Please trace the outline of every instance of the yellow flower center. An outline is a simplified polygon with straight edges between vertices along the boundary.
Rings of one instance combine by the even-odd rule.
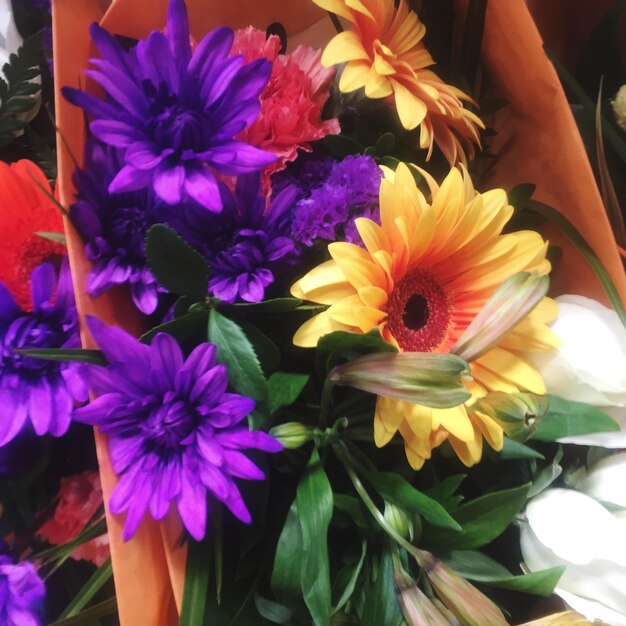
[[[443,286],[434,273],[428,270],[417,269],[410,272],[397,282],[385,307],[387,314],[387,327],[394,337],[403,351],[411,351],[428,352],[437,350],[446,340],[451,323],[451,309],[448,296]]]

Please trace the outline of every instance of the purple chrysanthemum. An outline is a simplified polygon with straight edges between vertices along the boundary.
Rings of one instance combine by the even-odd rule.
[[[145,190],[114,194],[109,193],[108,186],[121,166],[120,151],[92,140],[87,144],[84,170],[76,170],[75,181],[79,199],[71,208],[72,219],[86,243],[86,256],[94,263],[87,282],[88,294],[97,296],[114,286],[128,283],[135,306],[145,314],[152,314],[157,307],[159,287],[156,280],[148,268],[145,256],[145,238],[148,228],[157,221],[155,213],[159,203],[152,190]]]
[[[233,139],[257,117],[260,109],[259,95],[269,79],[271,63],[263,59],[246,64],[242,56],[229,56],[234,36],[230,28],[217,28],[204,37],[192,52],[185,0],[170,0],[166,34],[154,31],[128,52],[107,32],[94,24],[90,33],[103,58],[91,60],[93,68],[86,73],[104,88],[109,97],[105,102],[79,90],[65,88],[64,93],[71,102],[85,109],[94,118],[89,127],[95,136],[106,143],[124,150],[124,165],[109,186],[112,193],[130,191],[151,187],[164,202],[173,206],[190,197],[211,211],[219,212],[222,208],[216,179],[211,169],[228,176],[260,171],[275,160],[274,155]]]
[[[299,198],[293,211],[292,222],[292,235],[295,240],[310,247],[316,240],[333,241],[341,240],[359,244],[360,239],[353,220],[358,217],[367,217],[378,222],[378,197],[382,174],[374,159],[364,155],[346,157],[338,162],[328,158],[311,160],[299,169],[279,180],[279,185],[290,178],[300,189]],[[324,174],[318,178],[314,178],[316,171]]]
[[[37,267],[31,274],[31,289],[34,310],[25,313],[16,304],[8,289],[0,282],[0,405],[4,411],[0,424],[0,447],[15,438],[29,419],[37,435],[49,433],[55,436],[62,436],[69,428],[75,400],[83,401],[87,400],[87,388],[81,376],[83,365],[75,363],[61,363],[34,358],[18,354],[15,350],[28,349],[70,348],[79,347],[78,324],[70,275],[69,266],[66,259],[62,264],[58,279],[53,265],[45,263]]]
[[[210,293],[228,303],[236,301],[258,302],[264,299],[267,287],[273,283],[277,274],[297,261],[298,253],[296,245],[290,236],[291,222],[290,214],[296,195],[295,187],[286,187],[267,204],[265,196],[261,192],[261,178],[257,173],[238,177],[234,196],[224,184],[220,185],[224,210],[218,217],[191,205],[178,212],[171,224],[187,241],[204,255],[211,268]]]
[[[0,624],[8,626],[39,626],[41,622],[41,613],[43,601],[45,594],[45,587],[34,566],[28,562],[15,563],[13,559],[4,555],[0,555]]]
[[[226,505],[237,518],[249,524],[252,518],[233,479],[262,480],[265,474],[241,452],[252,449],[273,452],[281,450],[281,445],[266,433],[249,431],[245,418],[254,408],[254,400],[227,391],[228,377],[226,366],[216,364],[216,347],[209,343],[199,344],[185,360],[177,342],[168,334],[158,333],[149,347],[119,329],[107,326],[92,318],[89,325],[93,335],[109,362],[108,368],[92,368],[93,390],[101,396],[75,413],[78,420],[97,426],[107,435],[113,470],[121,477],[109,501],[112,513],[127,512],[124,536],[126,540],[132,537],[147,509],[156,520],[164,518],[174,500],[184,525],[197,541],[205,535],[207,511],[207,491]]]

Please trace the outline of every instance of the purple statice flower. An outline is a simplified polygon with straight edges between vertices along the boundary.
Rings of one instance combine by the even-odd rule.
[[[110,193],[108,188],[121,164],[121,152],[96,141],[90,141],[87,145],[84,169],[76,171],[74,179],[78,195],[77,201],[71,208],[72,221],[86,242],[86,256],[94,264],[87,279],[87,291],[92,296],[98,296],[112,287],[118,285],[129,285],[132,298],[138,309],[147,315],[153,313],[158,306],[159,285],[148,268],[145,253],[145,238],[148,228],[156,222],[156,208],[160,204],[153,191],[146,189],[122,193]]]
[[[346,157],[338,162],[329,158],[310,161],[302,170],[303,184],[299,183],[299,176],[296,172],[296,183],[300,189],[299,198],[293,210],[291,234],[295,240],[309,247],[318,240],[331,241],[341,240],[360,244],[360,239],[353,220],[358,217],[367,217],[377,221],[379,212],[378,203],[379,188],[382,174],[374,159],[364,155]],[[316,186],[313,174],[316,168],[325,173]]]
[[[61,363],[34,358],[19,354],[16,350],[25,349],[73,348],[79,346],[78,323],[68,262],[64,260],[58,276],[53,264],[45,263],[34,269],[31,276],[31,288],[33,307],[31,312],[22,311],[16,304],[8,289],[0,282],[0,404],[3,410],[3,417],[0,421],[0,447],[17,437],[29,420],[37,436],[49,433],[55,436],[61,436],[68,430],[74,407],[74,401],[86,401],[88,389],[81,376],[84,365],[76,363]]]
[[[39,626],[41,622],[41,613],[45,591],[45,587],[34,566],[28,562],[16,563],[10,556],[0,555],[0,624],[8,626]]]
[[[76,411],[76,419],[97,426],[107,435],[113,470],[121,477],[108,503],[113,514],[127,511],[124,540],[131,538],[148,509],[155,520],[163,519],[174,500],[185,527],[199,541],[205,534],[207,511],[207,492],[227,506],[236,517],[248,524],[252,519],[233,477],[261,481],[265,474],[242,452],[252,449],[273,452],[281,451],[281,445],[266,433],[249,430],[245,419],[254,408],[254,400],[227,391],[228,375],[226,367],[216,363],[216,347],[209,343],[202,343],[185,359],[177,342],[170,335],[158,333],[150,345],[143,344],[118,328],[106,326],[92,317],[89,328],[109,362],[108,368],[92,367],[92,387],[99,398]]]
[[[112,193],[132,191],[151,187],[166,204],[176,205],[189,197],[213,212],[221,212],[220,194],[213,170],[223,175],[236,175],[259,171],[276,160],[274,155],[235,139],[258,115],[260,108],[259,95],[270,77],[271,63],[263,58],[246,64],[242,55],[229,56],[234,36],[230,28],[216,28],[203,38],[192,52],[185,0],[170,0],[166,33],[153,32],[127,52],[115,38],[97,25],[92,26],[91,35],[103,58],[91,60],[93,68],[86,73],[102,86],[109,97],[104,101],[79,90],[64,88],[64,94],[73,103],[85,109],[94,118],[89,127],[95,136],[106,143],[124,150],[124,164],[108,187]]]
[[[275,280],[277,274],[297,261],[298,257],[297,247],[290,235],[290,213],[295,199],[296,188],[287,186],[270,200],[269,207],[261,190],[261,178],[258,173],[238,177],[234,196],[225,185],[220,184],[224,210],[219,216],[192,205],[183,208],[170,223],[188,242],[205,256],[211,268],[209,287],[211,294],[229,303],[241,300],[248,302],[258,302],[264,299],[266,290]]]

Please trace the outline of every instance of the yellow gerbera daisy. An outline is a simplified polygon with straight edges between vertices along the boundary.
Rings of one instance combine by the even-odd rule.
[[[395,173],[387,172],[380,189],[380,225],[363,217],[355,221],[365,247],[342,242],[331,243],[328,247],[332,260],[319,265],[294,284],[291,291],[295,297],[331,306],[302,325],[293,339],[296,346],[314,347],[322,335],[339,330],[362,333],[378,328],[385,340],[404,351],[448,353],[496,289],[508,278],[523,271],[547,274],[551,267],[546,257],[547,245],[538,233],[526,230],[502,235],[502,230],[513,214],[504,190],[496,189],[480,194],[475,191],[465,170],[452,169],[440,187],[423,171],[433,196],[430,204],[418,188],[408,166],[401,164]],[[374,426],[375,442],[380,448],[400,430],[410,464],[418,470],[434,448],[447,439],[466,466],[480,461],[484,437],[495,450],[503,446],[503,429],[480,410],[468,413],[464,404],[450,409],[436,409],[378,396]],[[545,297],[522,322],[516,325],[498,345],[470,363],[472,376],[466,385],[475,398],[489,391],[546,393],[540,374],[519,356],[519,351],[551,349],[559,342],[546,325],[556,317],[556,303]]]
[[[399,117],[404,128],[411,130],[420,126],[420,147],[428,150],[427,161],[432,153],[433,143],[437,143],[450,164],[466,159],[462,141],[466,144],[471,158],[474,153],[474,144],[481,143],[477,127],[484,128],[483,122],[473,113],[465,108],[462,101],[472,102],[471,98],[458,89],[445,83],[433,72],[427,69],[435,63],[422,42],[426,30],[416,14],[409,10],[406,0],[400,0],[397,6],[394,0],[313,0],[317,5],[342,17],[352,23],[352,30],[339,33],[327,44],[322,57],[322,63],[327,66],[346,63],[338,86],[342,92],[351,92],[364,87],[366,97],[375,99],[393,96]]]

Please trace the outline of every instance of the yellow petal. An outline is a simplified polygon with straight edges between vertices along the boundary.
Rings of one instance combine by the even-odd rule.
[[[337,322],[330,317],[326,311],[313,317],[302,325],[296,332],[293,338],[294,345],[305,348],[315,347],[321,337],[332,332],[341,330],[344,331],[354,331],[351,327]]]
[[[503,431],[502,427],[485,413],[478,411],[474,411],[472,414],[472,418],[474,425],[478,428],[485,439],[494,450],[498,451],[502,449],[503,445]]]
[[[402,84],[396,80],[392,80],[392,85],[394,93],[396,107],[401,123],[406,130],[411,130],[420,125],[427,113],[427,108],[424,102],[413,94]]]
[[[519,388],[541,395],[546,393],[545,385],[539,372],[520,357],[512,352],[500,347],[496,347],[480,357],[477,361],[481,365],[487,369],[508,381]]]
[[[364,250],[356,245],[343,242],[330,243],[328,247],[329,252],[340,268],[347,280],[357,289],[364,286],[378,286],[382,288],[386,286],[387,282],[385,274],[380,267],[373,262],[369,254]]]
[[[359,60],[366,61],[370,60],[366,51],[363,47],[361,40],[354,31],[344,31],[334,36],[327,45],[323,52],[321,61],[324,66],[328,67],[336,64]]]
[[[369,61],[356,61],[350,62],[344,67],[340,78],[339,85],[340,92],[349,93],[364,87],[367,80],[371,64]]]
[[[372,286],[366,286],[358,289],[358,295],[363,304],[370,307],[380,309],[385,306],[388,300],[388,295],[386,291],[378,287]]]
[[[450,435],[448,439],[453,449],[463,464],[468,467],[471,467],[480,461],[482,455],[483,441],[482,436],[478,430],[476,430],[473,439],[469,442],[463,442]]]
[[[442,427],[461,441],[467,442],[472,440],[474,436],[474,429],[471,422],[464,405],[461,405],[446,409],[432,409],[433,428]]]
[[[374,440],[377,447],[383,447],[393,438],[404,418],[403,411],[399,408],[400,401],[380,395],[377,399],[374,421]]]
[[[356,21],[353,15],[347,6],[345,0],[313,0],[314,3],[321,8],[344,18],[352,22]]]
[[[388,97],[393,93],[393,90],[389,80],[383,75],[379,73],[374,65],[372,65],[368,73],[366,81],[364,86],[365,90],[365,94],[368,98],[377,99]]]
[[[314,268],[292,286],[291,293],[294,297],[322,304],[332,304],[346,297],[354,294],[355,290],[349,282],[335,261],[330,260]]]

